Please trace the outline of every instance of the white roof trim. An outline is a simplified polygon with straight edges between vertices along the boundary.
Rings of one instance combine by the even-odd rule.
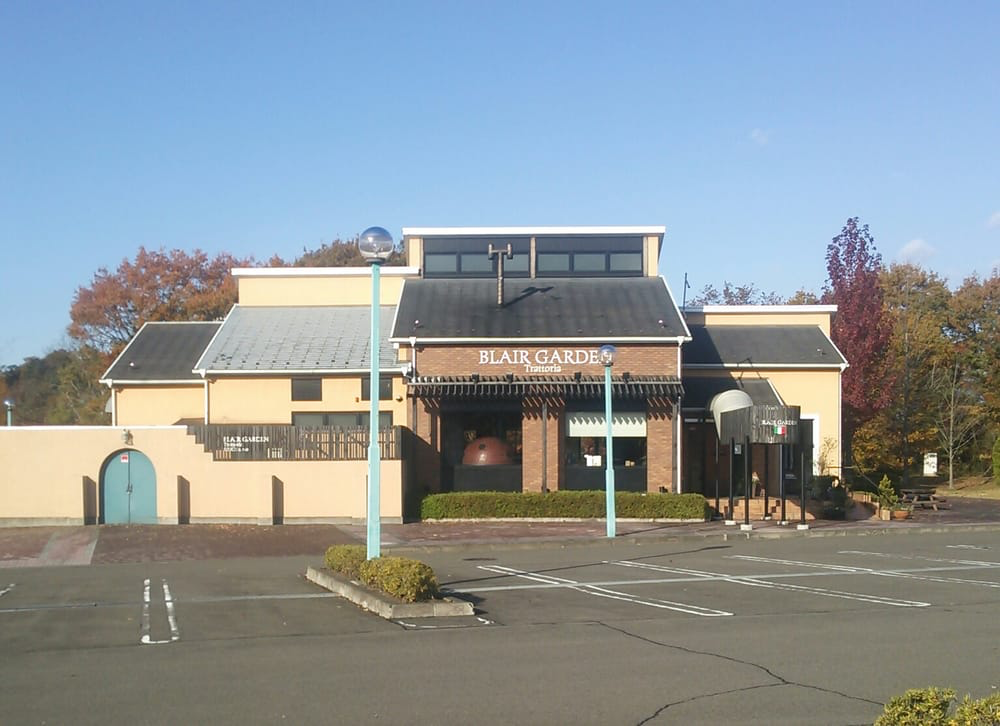
[[[128,386],[187,386],[201,388],[204,382],[199,378],[195,379],[172,379],[150,380],[118,379],[102,379],[98,382],[109,387]]]
[[[682,364],[682,369],[700,370],[738,369],[764,373],[769,370],[804,369],[836,369],[843,370],[847,367],[847,363],[823,364],[784,364],[762,363],[757,364],[739,363],[732,364]]]
[[[295,376],[340,375],[370,375],[371,371],[369,367],[361,369],[288,369],[266,370],[207,370],[202,373],[207,378],[233,376],[278,376],[282,377]],[[408,366],[396,367],[380,366],[380,374],[403,374],[408,370]]]
[[[799,313],[834,313],[838,310],[836,305],[710,305],[698,306],[688,305],[682,309],[686,312],[717,313],[752,314],[757,313],[785,313],[790,314]]]
[[[627,234],[656,235],[663,236],[666,232],[666,227],[662,225],[654,225],[646,226],[541,226],[537,227],[525,226],[471,227],[403,227],[402,231],[403,237],[448,236],[494,236],[498,235],[521,236],[546,235],[594,235]]]
[[[659,276],[666,289],[675,313],[682,324],[684,331],[684,340],[689,341],[691,340],[691,333],[684,317],[681,313],[680,309],[677,304],[669,284],[665,276]]]
[[[416,344],[483,344],[494,345],[537,343],[564,344],[593,343],[597,344],[634,342],[639,343],[674,343],[679,345],[692,339],[684,336],[668,337],[623,337],[610,335],[597,337],[552,337],[482,338],[475,337],[465,338],[429,338],[415,337]],[[391,343],[410,343],[412,337],[389,338]]]
[[[250,278],[255,277],[370,277],[371,273],[369,267],[294,267],[232,268],[231,273],[234,277]],[[398,266],[391,266],[381,265],[380,270],[380,276],[399,277],[419,276],[420,267]]]
[[[206,355],[208,350],[211,348],[215,341],[221,333],[225,325],[237,307],[239,307],[238,301],[230,309],[219,328],[205,347],[195,364],[192,370],[193,373],[205,376],[205,371],[200,366]]]

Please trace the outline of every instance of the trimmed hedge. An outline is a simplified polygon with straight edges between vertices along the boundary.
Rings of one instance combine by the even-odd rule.
[[[368,560],[366,547],[361,545],[337,545],[329,547],[325,554],[325,563],[328,568],[352,580],[357,580],[374,589],[380,590],[407,602],[424,601],[437,596],[439,589],[435,574],[429,566],[420,561],[399,557],[380,557]]]
[[[429,495],[423,499],[421,506],[421,519],[548,518],[604,518],[606,511],[605,492],[599,491],[558,491],[546,493],[478,492],[459,492]],[[615,496],[616,516],[622,518],[653,519],[708,519],[711,511],[702,494],[674,494],[617,492]]]
[[[367,548],[362,545],[336,545],[328,548],[325,554],[325,565],[329,569],[342,574],[351,579],[360,579],[360,566],[367,558]]]
[[[892,698],[885,706],[883,712],[875,722],[873,726],[945,726],[949,708],[955,697],[955,690],[933,688],[907,690],[903,695]]]
[[[420,561],[402,557],[389,556],[375,558],[362,563],[360,567],[361,581],[370,587],[380,590],[408,602],[424,601],[437,596],[439,590],[435,574],[430,566]]]
[[[957,707],[952,716],[948,715],[956,695],[954,689],[930,688],[908,690],[903,695],[892,698],[885,706],[883,712],[875,722],[873,726],[995,726],[1000,723],[1000,694],[994,694],[978,700],[972,700],[968,694]]]

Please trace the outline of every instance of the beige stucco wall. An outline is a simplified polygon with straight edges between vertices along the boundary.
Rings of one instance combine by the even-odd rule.
[[[234,423],[268,423],[291,424],[293,412],[369,412],[371,401],[361,400],[361,376],[323,378],[321,401],[292,401],[290,378],[269,378],[265,377],[243,378],[218,378],[209,382],[209,423],[217,424]],[[393,377],[393,399],[380,401],[379,411],[392,411],[394,425],[406,425],[405,384],[401,376]]]
[[[773,309],[759,311],[746,311],[746,307],[741,311],[704,312],[689,311],[686,316],[688,323],[696,325],[703,324],[707,326],[716,325],[815,325],[820,327],[826,335],[830,336],[830,327],[831,313],[826,311],[809,310],[809,306],[802,306],[807,309],[795,310],[795,306],[790,306],[784,311],[779,312]]]
[[[653,235],[644,237],[644,266],[645,276],[654,277],[658,275],[659,236]]]
[[[160,425],[173,424],[182,419],[202,419],[204,415],[204,385],[200,382],[190,386],[132,386],[119,388],[114,395],[116,414],[115,420],[118,426],[151,425]]]
[[[371,305],[372,285],[370,273],[366,268],[357,268],[361,275],[345,275],[341,274],[320,276],[291,275],[287,277],[273,276],[237,276],[239,304],[245,306],[347,305]],[[406,277],[398,274],[393,268],[382,267],[380,277],[380,305],[394,305],[398,303],[403,282]]]
[[[178,517],[178,477],[189,483],[191,522],[272,522],[272,477],[277,477],[283,487],[284,521],[362,521],[366,515],[367,461],[334,462],[215,462],[183,427],[131,427],[132,446],[124,445],[120,427],[12,427],[0,429],[0,525],[84,523],[84,488],[89,485],[100,496],[100,472],[107,458],[126,449],[138,450],[150,459],[156,472],[157,512],[160,522],[175,523]],[[381,516],[388,521],[402,521],[402,462],[391,460],[381,462]]]
[[[840,405],[840,373],[836,370],[778,370],[758,367],[754,373],[755,378],[758,373],[770,381],[785,404],[799,406],[801,417],[812,419],[814,428],[813,457],[815,474],[823,473],[818,468],[821,455],[825,456],[832,473],[838,473],[840,465],[841,414]],[[684,379],[713,377],[732,378],[730,371],[685,371]]]

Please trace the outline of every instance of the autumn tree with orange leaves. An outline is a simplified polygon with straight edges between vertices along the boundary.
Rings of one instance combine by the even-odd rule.
[[[146,321],[212,320],[222,318],[237,300],[236,284],[230,273],[231,268],[252,265],[252,259],[240,259],[224,252],[212,258],[198,249],[188,253],[182,250],[152,251],[140,246],[134,260],[124,259],[113,272],[104,267],[97,270],[89,286],[82,286],[77,289],[70,312],[69,335],[84,345],[106,354],[116,353],[129,341]]]

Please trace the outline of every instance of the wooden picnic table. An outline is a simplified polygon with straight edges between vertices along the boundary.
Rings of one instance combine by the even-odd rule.
[[[947,498],[937,494],[935,487],[914,487],[910,488],[901,488],[900,491],[901,502],[905,505],[924,508],[931,507],[934,511],[950,508]]]

